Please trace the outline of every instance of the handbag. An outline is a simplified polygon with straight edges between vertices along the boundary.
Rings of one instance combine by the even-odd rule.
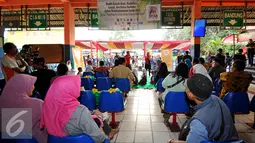
[[[196,118],[191,118],[191,119],[184,121],[186,122],[182,125],[181,130],[179,136],[179,140],[186,141],[188,135],[190,131],[190,123]],[[221,115],[221,122],[220,131],[219,135],[214,138],[213,141],[219,141],[219,139],[220,139],[224,132],[225,127],[225,123],[223,113],[222,108],[218,100],[219,107],[220,105]]]

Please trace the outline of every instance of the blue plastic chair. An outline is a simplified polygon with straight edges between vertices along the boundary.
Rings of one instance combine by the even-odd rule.
[[[58,137],[50,135],[48,135],[48,143],[95,143],[91,137],[85,134],[80,135],[74,136]],[[104,143],[110,143],[110,139],[105,139]]]
[[[250,111],[255,112],[255,96],[253,96],[253,97],[250,104]]]
[[[122,112],[124,109],[124,102],[122,93],[118,91],[111,94],[110,95],[109,91],[102,91],[100,95],[99,102],[99,108],[100,112],[108,112],[112,113],[112,120],[110,124],[111,127],[113,128],[117,128],[119,126],[119,122],[116,122],[115,119],[115,113],[120,112]]]
[[[218,83],[220,79],[218,77],[214,82],[214,88],[215,94],[214,95],[218,96],[221,90],[222,86],[222,82],[221,81],[218,85]]]
[[[99,102],[99,110],[102,112],[120,112],[124,110],[124,104],[123,97],[122,93],[118,91],[111,94],[110,95],[109,91],[102,91],[100,95]]]
[[[158,93],[159,92],[164,92],[165,90],[162,85],[162,83],[164,79],[165,78],[160,78],[157,83],[156,85]]]
[[[20,133],[23,135],[20,135],[24,137],[25,136],[30,138],[24,139],[2,139],[2,133],[0,133],[0,143],[38,143],[38,142],[34,137],[30,137],[32,136],[24,133]]]
[[[165,98],[164,109],[166,112],[177,113],[184,113],[189,112],[189,108],[187,103],[186,100],[186,93],[184,92],[168,92]]]
[[[100,77],[96,79],[96,86],[99,91],[105,90],[109,90],[112,86],[110,78],[106,77]]]
[[[170,125],[170,130],[173,132],[179,132],[180,130],[179,126],[177,122],[177,113],[185,113],[189,112],[189,108],[187,103],[186,100],[186,96],[185,92],[168,92],[165,98],[164,109],[164,111],[169,113],[173,114],[172,124],[171,122]]]
[[[85,106],[90,110],[95,110],[96,108],[96,99],[93,93],[91,92],[93,91],[85,90],[87,91],[83,91],[82,90],[81,95],[80,103]]]
[[[219,142],[207,141],[203,141],[200,143],[246,143],[242,140],[238,140],[240,141],[236,141],[226,142]]]
[[[130,82],[128,78],[116,78],[115,81],[115,87],[119,89],[120,91],[125,92],[129,92],[130,90]]]
[[[94,83],[92,79],[90,78],[81,78],[81,87],[82,85],[85,89],[86,90],[92,90],[94,87]]]
[[[86,76],[93,76],[93,73],[91,72],[83,72],[83,77]]]
[[[96,78],[103,77],[108,77],[106,73],[104,72],[96,72],[95,75]]]
[[[234,114],[235,113],[249,114],[249,103],[250,105],[248,94],[245,92],[230,92],[228,93],[227,93],[225,97],[224,96],[223,100],[225,103],[229,108],[230,112]]]

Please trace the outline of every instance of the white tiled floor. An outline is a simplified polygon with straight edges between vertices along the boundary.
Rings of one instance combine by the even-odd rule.
[[[130,92],[127,104],[127,108],[122,113],[117,113],[116,118],[117,121],[122,121],[120,125],[120,130],[118,134],[114,138],[111,142],[114,143],[166,143],[171,138],[178,139],[178,133],[171,132],[165,125],[163,122],[164,120],[159,107],[156,93],[152,90],[137,89]],[[255,143],[255,130],[246,125],[246,123],[253,123],[253,117],[254,113],[247,115],[236,115],[236,127],[240,137],[247,143]],[[178,122],[180,127],[186,120],[186,117],[183,115],[178,115]]]

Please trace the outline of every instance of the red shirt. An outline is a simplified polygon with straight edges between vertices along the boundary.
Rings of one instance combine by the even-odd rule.
[[[125,55],[126,65],[130,65],[130,60],[131,56],[130,55],[126,55],[126,57]]]
[[[150,64],[150,56],[146,56],[145,60],[146,64]]]

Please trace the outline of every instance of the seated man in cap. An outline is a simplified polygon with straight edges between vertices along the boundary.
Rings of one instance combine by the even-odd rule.
[[[181,131],[179,139],[184,140],[189,143],[200,143],[203,141],[218,141],[216,142],[233,141],[238,140],[237,132],[235,127],[229,110],[222,100],[215,96],[210,94],[213,89],[213,85],[211,81],[205,76],[200,74],[196,74],[188,80],[187,83],[186,93],[189,99],[197,103],[197,105],[193,108],[197,111],[187,123],[187,127],[186,131],[187,138],[183,133],[183,131]],[[169,143],[173,143],[184,142],[184,141],[169,140]]]

